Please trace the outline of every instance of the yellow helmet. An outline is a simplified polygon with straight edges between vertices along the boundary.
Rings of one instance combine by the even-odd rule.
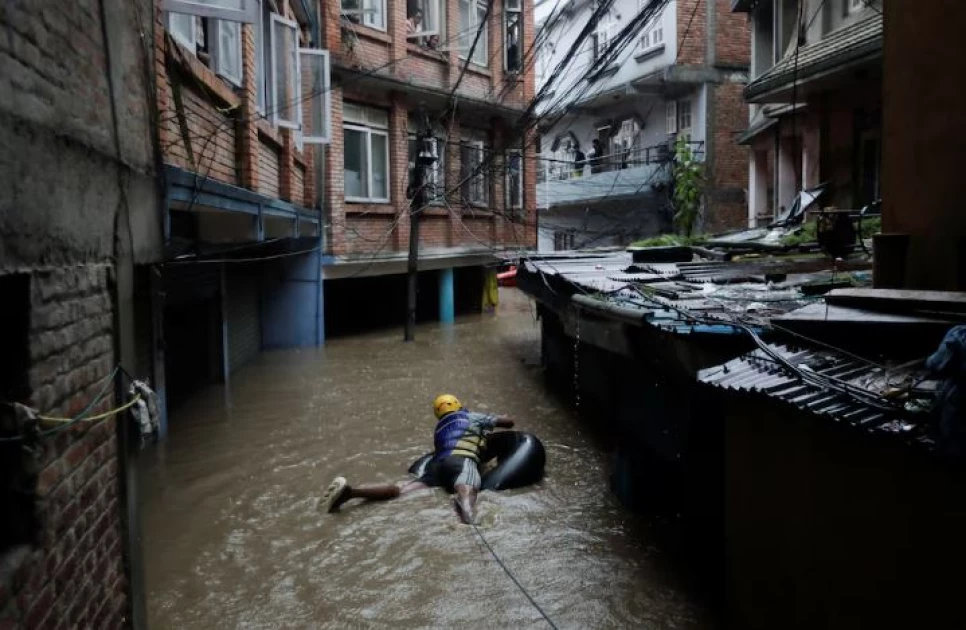
[[[435,416],[439,419],[448,414],[462,409],[462,406],[460,402],[455,396],[448,394],[444,394],[438,396],[435,400],[433,405]]]

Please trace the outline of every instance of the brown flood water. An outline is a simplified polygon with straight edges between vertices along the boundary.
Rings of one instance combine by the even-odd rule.
[[[641,521],[623,511],[607,489],[607,459],[577,420],[573,408],[548,393],[539,368],[539,327],[529,302],[516,290],[503,290],[499,315],[462,318],[454,327],[421,326],[414,344],[401,343],[401,329],[333,340],[320,350],[267,352],[233,376],[230,411],[219,388],[198,395],[173,415],[168,442],[142,458],[142,516],[151,628],[541,628],[547,626],[490,555],[470,527],[460,525],[444,492],[430,489],[388,503],[348,504],[338,515],[319,514],[316,503],[332,476],[343,473],[351,482],[402,480],[411,461],[431,448],[433,398],[440,392],[455,392],[469,408],[511,414],[519,426],[542,438],[548,453],[547,478],[539,486],[501,493],[483,492],[477,509],[482,533],[528,591],[560,628],[708,628],[711,619],[667,569],[668,558],[649,542]]]

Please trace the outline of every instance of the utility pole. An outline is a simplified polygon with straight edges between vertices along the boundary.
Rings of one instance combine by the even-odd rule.
[[[431,134],[426,123],[417,135],[417,155],[409,186],[411,194],[409,248],[407,271],[407,316],[405,327],[404,340],[409,342],[414,340],[417,306],[417,290],[420,212],[426,204],[425,185],[426,168],[435,163],[436,159],[430,145]]]

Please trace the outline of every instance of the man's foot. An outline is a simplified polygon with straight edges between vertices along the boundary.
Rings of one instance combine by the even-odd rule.
[[[453,498],[454,507],[460,519],[463,524],[475,524],[473,505],[472,507],[466,499],[462,500],[458,496]]]
[[[320,510],[324,510],[329,513],[338,511],[341,506],[351,498],[351,489],[344,477],[338,476],[330,483],[323,496],[320,503]]]

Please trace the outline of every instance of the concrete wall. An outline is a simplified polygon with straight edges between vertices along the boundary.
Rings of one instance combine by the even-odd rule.
[[[888,0],[885,7],[885,42],[883,100],[883,232],[911,234],[906,284],[909,288],[966,290],[966,213],[962,212],[959,148],[966,137],[966,110],[959,106],[961,85],[947,78],[966,72],[966,59],[956,51],[956,43],[961,35],[958,27],[966,17],[966,5],[956,3],[937,5],[928,2],[917,8],[916,19],[909,19],[905,3]]]
[[[131,368],[148,363],[138,357],[134,317],[134,265],[160,259],[162,224],[155,181],[155,146],[151,123],[152,5],[146,0],[105,0],[99,3],[40,2],[5,4],[0,20],[6,43],[0,49],[0,191],[0,274],[19,273],[28,277],[29,294],[5,299],[4,309],[24,309],[29,318],[29,358],[16,370],[27,373],[28,392],[20,400],[51,416],[70,416],[89,404],[118,361]],[[121,491],[120,479],[128,474],[119,464],[127,447],[113,436],[127,435],[112,419],[96,424],[86,424],[43,440],[39,454],[41,469],[36,489],[41,523],[34,544],[4,549],[0,561],[0,626],[37,626],[116,627],[141,618],[139,605],[131,605],[131,592],[139,592],[136,547],[122,536],[125,509],[129,531],[136,532],[136,518],[132,518],[131,476]],[[94,408],[102,411],[116,404],[110,381],[106,396]],[[126,575],[122,555],[126,548],[131,572]],[[0,506],[7,519],[9,506]]]

